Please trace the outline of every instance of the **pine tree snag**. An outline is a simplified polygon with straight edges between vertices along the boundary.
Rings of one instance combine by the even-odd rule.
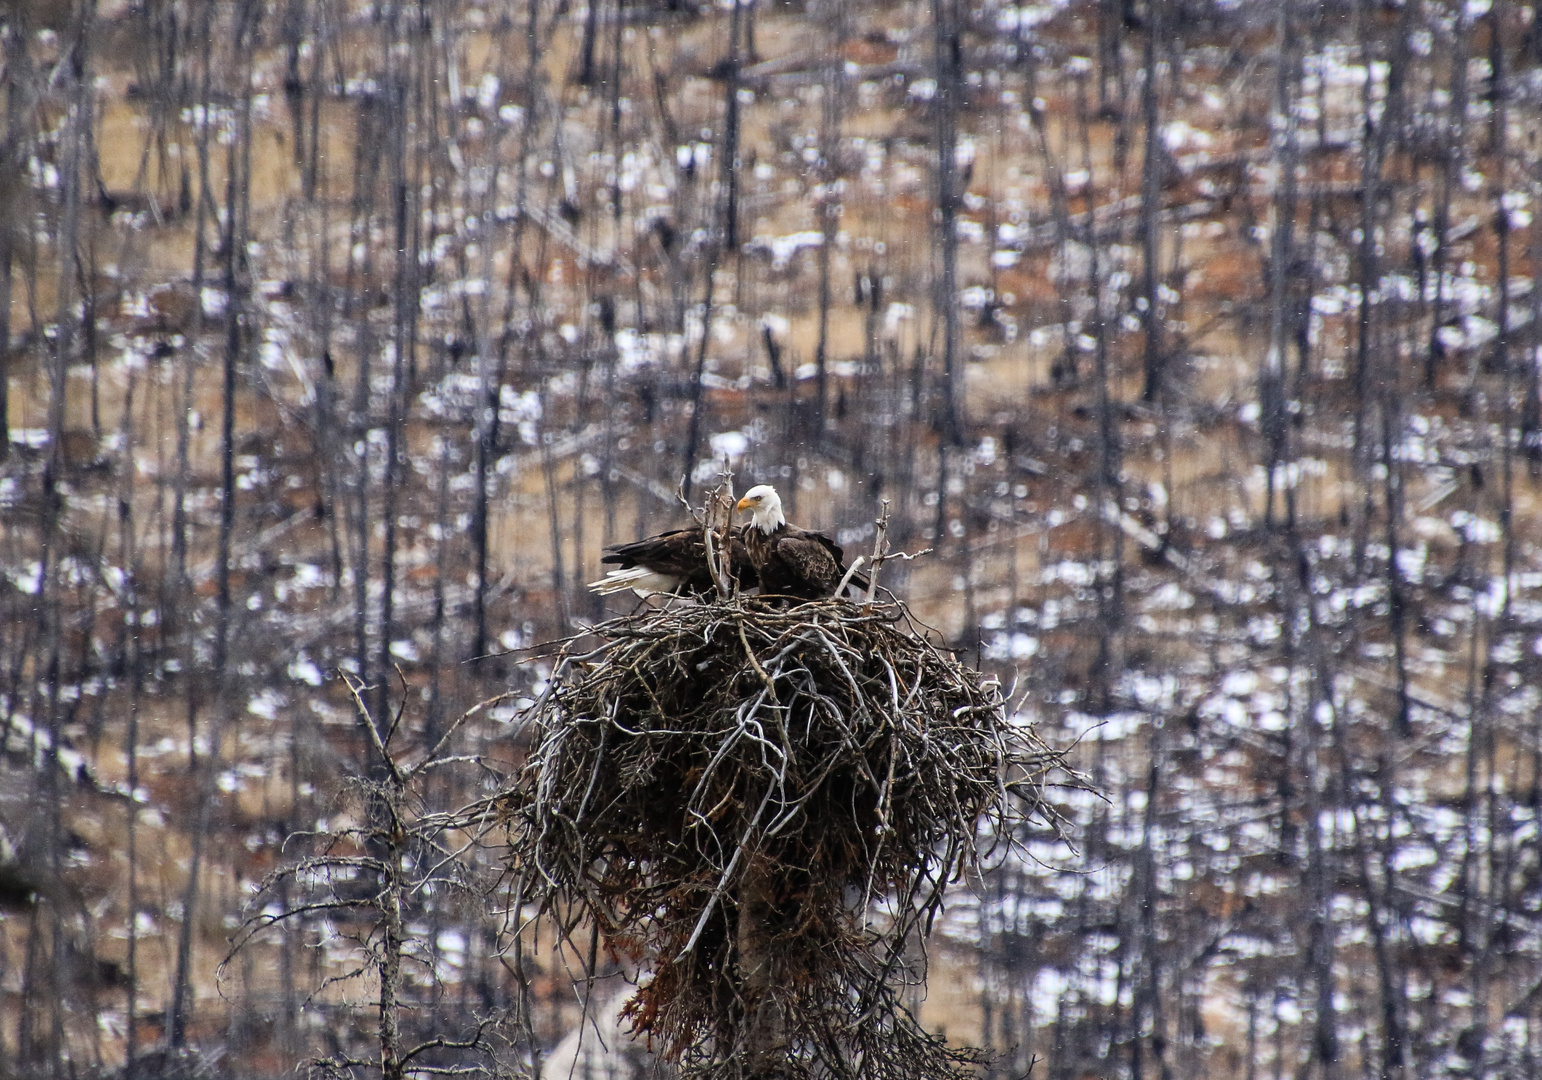
[[[744,1016],[742,1035],[743,1076],[749,1080],[786,1076],[788,1047],[785,1013],[777,994],[774,923],[776,911],[776,880],[772,863],[763,853],[757,853],[748,859],[740,889],[736,928],[737,966]]]
[[[488,805],[508,831],[512,909],[549,916],[573,942],[591,926],[638,984],[623,1013],[685,1080],[808,1080],[860,1076],[877,1080],[963,1080],[980,1058],[925,1031],[906,1003],[924,977],[924,938],[950,884],[977,866],[977,837],[1005,837],[1027,816],[1056,827],[1043,790],[1062,760],[1007,711],[1001,688],[932,644],[914,628],[903,605],[822,600],[790,607],[737,594],[689,606],[649,609],[595,626],[558,656],[546,692],[530,706],[531,746],[521,777]]]

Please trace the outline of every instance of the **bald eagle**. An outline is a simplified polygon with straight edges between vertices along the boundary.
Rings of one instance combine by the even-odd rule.
[[[700,595],[712,593],[715,588],[708,566],[702,528],[694,527],[668,531],[634,542],[608,547],[601,564],[617,564],[601,579],[586,586],[604,596],[629,590],[644,598],[655,594]],[[742,539],[742,528],[734,527],[730,533],[730,561],[732,573],[746,589],[756,586],[757,580]]]
[[[770,485],[758,485],[748,490],[736,505],[738,510],[751,512],[751,521],[743,530],[743,542],[750,566],[757,573],[762,594],[790,596],[808,600],[832,596],[846,571],[842,549],[827,535],[802,529],[787,523],[778,493]],[[861,589],[869,583],[858,574],[851,581]]]

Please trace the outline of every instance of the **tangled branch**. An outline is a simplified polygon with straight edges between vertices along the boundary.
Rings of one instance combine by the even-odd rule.
[[[1012,822],[1034,817],[1055,824],[1043,788],[1061,764],[1059,756],[1007,717],[1000,689],[911,631],[903,605],[866,608],[831,599],[785,609],[736,597],[696,606],[648,610],[595,627],[599,647],[562,656],[534,713],[534,738],[527,766],[499,804],[510,833],[519,908],[529,904],[568,925],[595,925],[611,955],[647,971],[627,1009],[631,1022],[688,1075],[705,1078],[825,1076],[915,1080],[953,1075],[974,1057],[923,1031],[899,998],[901,987],[920,977],[920,943],[949,886],[976,862],[982,835],[1005,836]]]

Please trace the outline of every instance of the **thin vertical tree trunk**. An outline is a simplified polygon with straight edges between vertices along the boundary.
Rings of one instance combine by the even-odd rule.
[[[582,86],[592,86],[596,80],[596,49],[598,37],[601,0],[587,0],[585,17],[580,47],[580,63],[577,81]]]
[[[378,1030],[382,1080],[403,1080],[405,1073],[400,1025],[402,978],[401,964],[404,946],[407,940],[403,914],[404,870],[400,825],[393,819],[403,808],[400,803],[402,793],[393,781],[391,803],[386,811],[393,817],[382,862],[386,868],[379,901],[382,917],[381,955],[378,963],[380,983]],[[373,722],[380,725],[382,718]]]
[[[442,729],[444,710],[444,677],[450,669],[450,660],[445,647],[447,606],[446,583],[451,571],[451,544],[458,540],[450,508],[449,481],[452,467],[458,459],[450,439],[440,441],[436,464],[437,468],[434,522],[438,530],[435,542],[435,572],[432,590],[432,605],[429,623],[431,643],[429,698],[423,738],[425,749],[437,745]]]
[[[0,164],[7,176],[0,184],[0,462],[4,462],[10,452],[9,395],[12,279],[16,239],[21,230],[23,188],[20,180],[25,168],[25,157],[30,144],[24,100],[31,91],[32,71],[28,56],[29,24],[24,6],[10,13],[4,39],[4,68],[0,75],[0,87],[6,95],[5,142]]]
[[[744,1080],[772,1080],[787,1074],[788,1042],[783,1008],[777,997],[775,946],[770,933],[769,923],[776,909],[776,884],[770,868],[772,861],[756,853],[746,852],[746,864],[740,886],[735,943],[739,976],[739,989],[744,1005],[744,1026],[742,1041]]]
[[[1289,430],[1284,398],[1284,361],[1289,330],[1287,308],[1292,287],[1288,274],[1294,255],[1294,221],[1296,210],[1297,131],[1294,93],[1300,82],[1300,62],[1292,6],[1294,0],[1280,0],[1278,23],[1279,60],[1276,75],[1274,114],[1283,131],[1276,135],[1273,146],[1277,173],[1270,261],[1270,337],[1260,384],[1260,414],[1265,440],[1266,460],[1264,522],[1267,529],[1273,522],[1276,482]]]
[[[209,140],[211,132],[214,4],[202,7],[197,39],[202,43],[198,100],[203,120],[198,125],[195,142],[198,170],[198,194],[194,226],[194,256],[191,276],[194,304],[191,342],[198,342],[203,337],[204,321],[203,293],[206,253],[205,233],[208,221],[214,210],[210,182]],[[188,517],[186,507],[188,489],[191,477],[191,416],[193,412],[196,345],[191,345],[181,353],[181,396],[177,413],[177,468],[174,482],[172,539],[173,589],[166,596],[189,592],[191,583],[188,573]],[[183,628],[184,663],[187,670],[192,670],[192,627],[189,621]],[[163,611],[180,614],[176,605],[163,605]]]
[[[556,438],[555,424],[548,423],[540,433],[542,474],[547,501],[547,510],[552,568],[551,577],[553,593],[559,619],[560,632],[566,634],[571,623],[571,607],[568,596],[567,579],[563,555],[562,516],[556,471],[557,467],[552,445]],[[543,416],[550,417],[552,410],[552,399],[543,395]]]
[[[235,402],[238,364],[244,347],[243,320],[250,178],[251,107],[251,53],[246,46],[249,35],[255,36],[256,5],[248,0],[236,10],[233,44],[236,56],[244,57],[236,130],[226,157],[225,225],[222,240],[225,335],[222,369],[220,472],[220,510],[216,557],[216,613],[212,663],[215,697],[209,753],[197,789],[196,830],[183,897],[167,1036],[171,1048],[184,1047],[192,1008],[191,965],[205,843],[213,808],[215,784],[221,760],[220,740],[232,689],[228,663],[232,626],[231,562],[235,519]],[[190,721],[190,740],[195,735]]]
[[[1142,322],[1145,335],[1143,359],[1144,375],[1142,398],[1149,403],[1158,400],[1163,395],[1165,371],[1160,288],[1160,207],[1164,158],[1159,106],[1158,69],[1159,45],[1163,31],[1163,0],[1147,0],[1141,99],[1145,136],[1141,189],[1140,231],[1142,248]]]
[[[1495,915],[1508,876],[1498,864],[1497,841],[1508,830],[1500,824],[1497,757],[1500,740],[1494,700],[1502,677],[1498,651],[1513,631],[1514,560],[1511,375],[1509,293],[1510,283],[1509,220],[1509,171],[1505,154],[1507,113],[1505,56],[1501,38],[1504,3],[1495,1],[1489,15],[1491,90],[1494,110],[1491,131],[1496,144],[1493,190],[1497,255],[1497,331],[1490,360],[1501,372],[1499,447],[1501,481],[1497,514],[1500,524],[1500,606],[1486,622],[1479,687],[1472,701],[1465,799],[1466,822],[1461,891],[1464,913],[1461,938],[1469,964],[1470,1024],[1456,1041],[1476,1077],[1490,1074],[1490,1011],[1496,983],[1495,960],[1499,946]],[[1476,425],[1479,431],[1490,431],[1487,395],[1476,392],[1482,364],[1480,356],[1474,356],[1468,391],[1479,403]],[[1477,630],[1484,622],[1473,603],[1475,664]],[[1491,559],[1484,558],[1482,581],[1490,580]]]
[[[123,745],[128,795],[126,821],[126,922],[127,952],[125,963],[126,992],[125,1013],[125,1080],[135,1080],[138,1045],[138,934],[136,916],[139,903],[138,859],[139,723],[143,683],[140,599],[140,571],[134,521],[133,479],[135,471],[134,369],[128,369],[119,426],[120,484],[118,495],[118,563],[126,575],[118,603],[126,608],[121,653],[122,666],[127,675],[128,697]]]
[[[47,752],[42,757],[36,793],[43,840],[40,864],[46,866],[45,879],[53,889],[62,885],[65,837],[64,770],[59,759],[64,723],[61,694],[64,669],[66,580],[62,566],[68,550],[64,526],[69,480],[64,438],[67,424],[68,369],[77,352],[76,283],[80,281],[79,252],[88,133],[92,120],[92,42],[95,6],[87,3],[81,24],[75,27],[56,75],[69,88],[60,141],[60,214],[57,235],[57,302],[54,343],[48,354],[48,447],[43,470],[37,602],[43,614],[42,655],[34,677],[34,702],[48,736]],[[58,904],[45,905],[49,970],[45,980],[46,994],[30,998],[46,1011],[46,1035],[33,1044],[33,1061],[47,1065],[50,1076],[61,1077],[66,1066],[65,1011],[72,1006],[65,964],[66,951],[65,912]],[[40,1022],[31,1034],[35,1041],[44,1025]]]
[[[704,272],[701,332],[691,389],[691,407],[688,433],[682,460],[683,493],[688,500],[694,483],[692,477],[704,430],[704,379],[708,351],[712,336],[716,269],[723,254],[738,251],[738,195],[740,140],[740,104],[738,96],[742,59],[740,41],[742,33],[745,0],[734,0],[730,22],[728,52],[725,62],[725,116],[719,167],[721,189],[723,193],[717,240],[709,242]]]
[[[1156,839],[1156,817],[1160,794],[1160,778],[1164,760],[1163,729],[1157,726],[1152,729],[1140,847],[1137,854],[1136,870],[1138,917],[1141,962],[1136,989],[1137,997],[1133,1008],[1136,1036],[1132,1043],[1132,1072],[1137,1079],[1145,1076],[1142,1058],[1145,1041],[1139,1035],[1139,1027],[1148,1017],[1150,1022],[1150,1047],[1159,1080],[1171,1080],[1171,1066],[1167,1056],[1167,1024],[1163,988],[1163,962],[1157,931],[1157,919],[1160,894],[1157,882]]]
[[[1028,113],[1049,191],[1051,215],[1055,230],[1055,249],[1060,262],[1061,272],[1055,281],[1061,330],[1061,356],[1051,364],[1051,381],[1057,386],[1074,386],[1078,380],[1077,336],[1073,329],[1075,285],[1070,274],[1071,246],[1075,241],[1069,208],[1069,195],[1063,171],[1051,148],[1045,110],[1038,102],[1035,94],[1037,74],[1032,47],[1020,38],[1016,47],[1025,70],[1026,94],[1029,99]],[[1095,207],[1090,173],[1085,190],[1088,214],[1092,214]],[[1085,70],[1076,70],[1072,76],[1079,84],[1086,81],[1088,74]],[[1075,91],[1085,97],[1085,87]]]
[[[394,10],[383,50],[388,60],[385,126],[391,141],[388,168],[394,226],[392,356],[390,391],[388,396],[384,472],[381,495],[383,536],[380,558],[381,596],[377,670],[383,674],[394,666],[391,650],[395,636],[396,556],[401,478],[405,464],[405,422],[410,400],[417,317],[416,185],[409,174],[407,131],[418,128],[414,111],[414,57],[425,51],[422,39],[400,29]],[[377,686],[375,715],[378,724],[390,716],[388,697],[390,680],[381,677]],[[407,46],[405,57],[398,62],[395,58],[398,40]]]
[[[9,397],[10,360],[10,316],[12,293],[12,224],[16,207],[9,205],[0,205],[0,462],[5,462],[10,450]],[[8,155],[3,161],[7,169],[13,164]],[[13,89],[8,96],[13,98],[17,95]]]
[[[1112,693],[1121,664],[1120,634],[1123,621],[1124,587],[1124,533],[1117,520],[1109,520],[1121,512],[1123,446],[1116,420],[1113,381],[1105,313],[1112,298],[1104,295],[1102,257],[1092,197],[1089,193],[1084,241],[1089,252],[1088,289],[1091,295],[1090,327],[1094,341],[1094,369],[1098,434],[1098,463],[1095,478],[1092,514],[1097,522],[1100,550],[1105,543],[1111,547],[1109,572],[1099,571],[1102,587],[1097,590],[1098,645],[1091,675],[1092,708],[1105,713],[1112,709]],[[1089,192],[1093,191],[1094,164],[1085,78],[1077,81],[1077,114],[1082,156]]]
[[[939,425],[943,439],[956,445],[962,442],[963,372],[959,361],[960,325],[957,304],[957,213],[961,195],[957,190],[957,116],[963,91],[961,34],[959,0],[932,0],[935,75],[937,85],[934,109],[937,145],[936,172],[937,235],[941,271],[935,282],[933,299],[934,319],[940,314],[943,334],[943,414]],[[939,506],[946,500],[945,480],[939,479]]]
[[[1306,982],[1313,987],[1314,1014],[1311,1053],[1319,1066],[1323,1080],[1338,1080],[1340,1055],[1336,995],[1336,929],[1331,901],[1336,893],[1330,860],[1331,851],[1323,836],[1323,789],[1321,759],[1321,729],[1314,701],[1310,702],[1303,718],[1306,735],[1303,748],[1303,813],[1308,860],[1307,885],[1306,947],[1304,957]],[[1331,706],[1332,675],[1322,679],[1320,690]]]
[[[1525,459],[1528,478],[1534,481],[1542,474],[1542,289],[1531,290],[1529,330],[1524,339],[1526,346],[1521,355],[1526,358],[1519,366],[1524,378],[1519,425],[1519,449]],[[1529,229],[1526,246],[1528,258],[1532,266],[1542,265],[1542,214],[1533,216]]]
[[[1464,157],[1468,92],[1467,85],[1471,28],[1467,5],[1460,5],[1455,8],[1448,95],[1449,104],[1442,128],[1439,194],[1435,205],[1433,235],[1436,247],[1433,256],[1434,295],[1429,340],[1425,356],[1424,380],[1426,388],[1434,389],[1445,349],[1440,337],[1446,319],[1447,277],[1450,260],[1451,207]]]
[[[1363,496],[1354,538],[1357,573],[1365,555],[1366,535],[1373,512],[1372,485],[1366,479],[1375,450],[1366,430],[1371,409],[1378,399],[1374,392],[1384,343],[1381,339],[1381,321],[1377,316],[1382,259],[1379,236],[1385,187],[1384,169],[1394,133],[1398,133],[1402,120],[1402,86],[1406,73],[1410,15],[1413,5],[1405,5],[1393,32],[1390,53],[1386,62],[1386,94],[1378,109],[1372,72],[1380,62],[1370,25],[1373,14],[1368,3],[1361,0],[1361,53],[1369,67],[1362,88],[1362,143],[1359,233],[1355,262],[1356,284],[1359,291],[1356,318],[1354,373],[1353,457]]]
[[[843,53],[846,33],[845,0],[831,0],[825,30],[828,51],[822,73],[822,120],[819,135],[820,163],[819,174],[821,191],[815,202],[821,233],[821,244],[817,253],[818,326],[815,356],[817,404],[815,414],[815,440],[822,440],[828,413],[828,343],[831,300],[830,266],[839,226],[840,197],[837,187],[840,176],[839,162],[845,81]]]
[[[21,216],[21,193],[18,180],[22,167],[20,157],[25,147],[19,120],[21,95],[19,53],[25,53],[25,42],[17,43],[25,31],[13,24],[7,33],[5,46],[4,87],[8,103],[6,147],[9,151],[0,156],[0,164],[12,178],[0,184],[0,462],[4,462],[10,453],[9,394],[10,362],[10,317],[12,297],[13,236]]]

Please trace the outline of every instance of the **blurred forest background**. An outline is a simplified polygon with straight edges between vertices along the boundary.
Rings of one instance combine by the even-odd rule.
[[[400,714],[395,745],[422,753],[477,701],[539,690],[549,669],[521,650],[605,615],[587,591],[602,546],[682,523],[676,485],[697,493],[726,457],[741,484],[775,482],[795,522],[870,544],[879,499],[892,499],[898,544],[937,549],[887,581],[966,656],[1014,687],[1014,705],[1108,794],[1064,803],[1075,850],[1044,836],[957,895],[934,941],[926,1023],[993,1052],[992,1078],[1167,1078],[1534,1077],[1542,1073],[1542,408],[1539,403],[1542,10],[1508,0],[1085,0],[1016,7],[993,0],[143,0],[12,0],[4,5],[0,278],[0,1077],[280,1076],[314,1053],[370,1053],[373,982],[347,976],[376,925],[367,903],[287,921],[219,967],[287,835],[335,830],[359,812],[341,793],[379,768],[340,671],[358,676],[376,718]],[[562,950],[511,949],[497,892],[451,891],[426,868],[405,906],[404,1023],[417,1038],[465,1039],[482,1017],[506,1015],[505,1060],[568,1074],[580,1015],[612,1015],[613,985],[572,987]],[[452,735],[457,756],[414,796],[427,809],[459,806],[518,765],[517,697],[480,711]],[[607,1077],[650,1067],[641,1050],[608,1058]],[[467,860],[496,882],[495,849]]]

